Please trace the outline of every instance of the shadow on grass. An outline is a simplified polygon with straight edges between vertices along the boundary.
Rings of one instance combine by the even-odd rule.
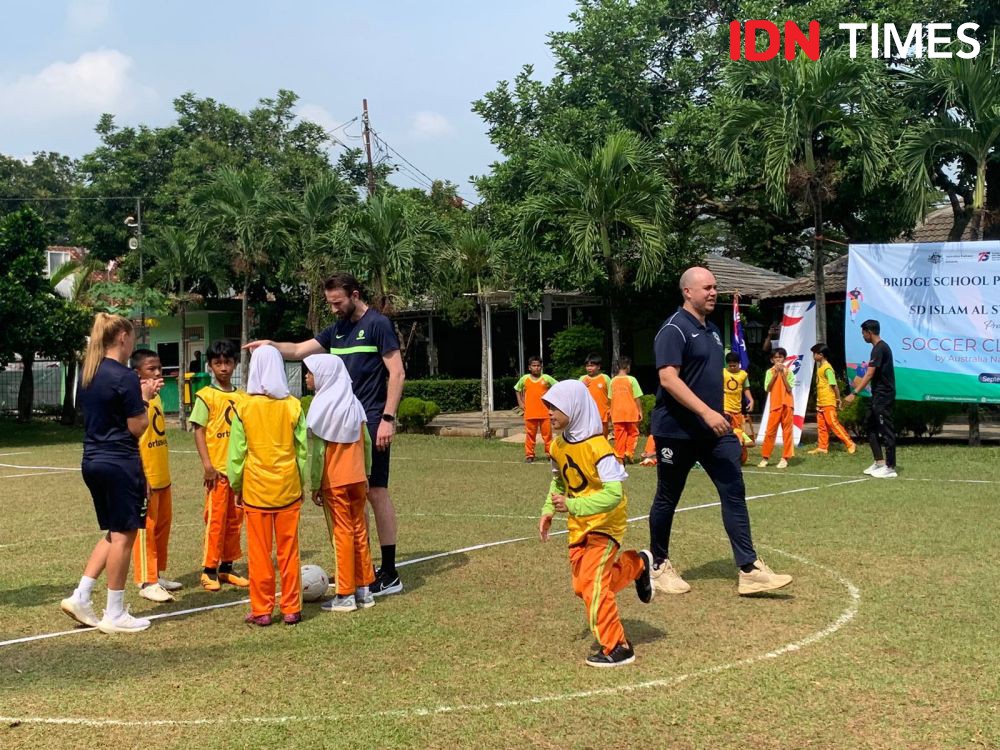
[[[680,572],[683,578],[688,581],[714,579],[734,579],[737,575],[737,569],[731,559],[722,559],[706,563],[694,568],[686,568]]]
[[[468,563],[468,555],[464,553],[457,553],[444,556],[411,564],[405,560],[398,561],[399,575],[404,587],[404,592],[418,590],[435,577],[462,567]],[[415,551],[407,555],[407,560],[414,560],[442,553],[441,551]]]
[[[59,602],[74,591],[75,582],[68,582],[64,584],[36,584],[14,589],[5,589],[1,597],[4,604],[22,608],[53,604],[57,606]],[[66,623],[70,622],[67,618]]]
[[[5,449],[29,446],[59,445],[68,444],[83,444],[83,432],[81,428],[63,426],[56,421],[44,420],[37,420],[27,423],[20,423],[11,418],[0,417],[0,450]]]
[[[658,641],[667,637],[667,631],[643,620],[622,618],[622,622],[628,641],[633,647]],[[592,641],[595,649],[599,646],[589,628],[584,628],[577,634],[577,640],[584,641]]]

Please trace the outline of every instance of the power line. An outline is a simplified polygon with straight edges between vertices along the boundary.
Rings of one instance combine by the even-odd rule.
[[[377,142],[379,142],[390,151],[416,172],[420,174],[429,184],[426,186],[432,188],[435,180],[420,169],[384,140],[377,131],[371,128],[371,132]],[[476,207],[478,204],[460,195],[456,191],[456,196],[465,203]],[[421,180],[414,179],[419,184]]]
[[[126,200],[133,201],[139,199],[144,199],[144,196],[101,196],[97,197],[77,196],[67,196],[65,197],[0,197],[0,201],[5,202],[13,202],[17,201],[24,202],[74,201],[95,201]]]

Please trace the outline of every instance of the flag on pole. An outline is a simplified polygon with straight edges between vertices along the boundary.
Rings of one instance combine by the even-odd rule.
[[[740,357],[741,367],[744,371],[748,370],[749,364],[749,359],[740,317],[739,308],[739,296],[738,291],[733,297],[732,345],[732,351],[737,353]]]

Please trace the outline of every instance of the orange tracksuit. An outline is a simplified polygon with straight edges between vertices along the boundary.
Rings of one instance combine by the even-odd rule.
[[[816,379],[817,393],[816,397],[818,444],[818,449],[824,451],[828,450],[829,444],[829,434],[832,430],[834,435],[846,445],[849,450],[853,450],[855,445],[845,429],[839,422],[837,415],[836,394],[831,384],[836,382],[832,366],[824,360],[816,368]]]
[[[538,379],[526,374],[518,382],[515,386],[516,392],[523,393],[524,405],[524,419],[526,435],[525,442],[525,453],[527,457],[533,458],[535,454],[536,434],[540,429],[543,439],[545,454],[549,454],[552,438],[551,424],[547,408],[541,399],[551,386],[556,384],[556,380],[549,375],[543,374]]]
[[[611,418],[611,379],[607,374],[599,373],[594,376],[584,375],[579,378],[587,388],[597,407],[604,426],[604,436],[608,437]]]
[[[643,561],[635,550],[624,551],[616,558],[627,524],[627,498],[620,482],[602,483],[596,465],[601,459],[612,454],[610,443],[603,435],[596,435],[579,443],[568,443],[561,436],[553,441],[551,454],[556,466],[548,497],[542,511],[543,515],[554,513],[550,497],[556,493],[566,495],[568,510],[569,555],[574,593],[584,601],[590,629],[606,653],[627,640],[618,612],[615,594],[636,580],[643,571]]]
[[[205,441],[212,466],[223,475],[216,479],[214,486],[206,491],[203,516],[206,525],[203,548],[203,567],[217,569],[222,562],[230,563],[240,558],[242,554],[240,540],[243,518],[243,510],[235,505],[235,495],[225,475],[232,419],[247,395],[241,391],[224,391],[214,386],[209,386],[200,390],[196,395],[190,421],[205,429]]]
[[[642,412],[636,400],[642,396],[642,391],[634,377],[627,375],[619,375],[611,380],[610,416],[614,427],[615,454],[620,459],[627,457],[632,458],[637,444],[639,432],[639,425],[642,419]]]
[[[253,616],[271,615],[275,602],[275,571],[271,555],[275,545],[281,584],[280,611],[285,615],[301,612],[301,582],[298,525],[308,460],[307,431],[300,403],[296,398],[273,399],[263,395],[248,395],[232,423],[227,468],[230,485],[242,496],[247,532],[251,611]]]
[[[357,442],[348,444],[328,442],[313,436],[312,487],[320,489],[327,526],[335,557],[337,594],[343,596],[354,595],[357,588],[370,585],[374,580],[365,513],[365,504],[367,500],[367,478],[371,446],[370,437],[365,424],[360,424]]]
[[[762,446],[762,456],[765,460],[769,459],[775,444],[779,423],[782,431],[782,456],[785,460],[794,456],[794,434],[793,430],[794,402],[791,390],[794,385],[794,377],[791,372],[786,370],[786,381],[788,388],[782,383],[782,378],[775,376],[773,368],[767,372],[765,390],[770,394],[770,408],[764,442]]]
[[[155,396],[149,403],[147,410],[149,425],[139,440],[140,454],[149,491],[146,503],[145,528],[140,529],[133,547],[133,572],[135,582],[140,585],[157,583],[160,573],[166,569],[168,558],[168,546],[172,520],[172,498],[168,448],[162,403],[159,396]]]

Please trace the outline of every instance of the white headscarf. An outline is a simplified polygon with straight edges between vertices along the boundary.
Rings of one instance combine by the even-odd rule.
[[[352,391],[352,380],[340,357],[329,354],[315,354],[305,358],[304,363],[314,377],[316,393],[307,413],[307,424],[314,434],[326,441],[337,443],[354,443],[359,439],[361,426],[367,419],[365,410]]]
[[[254,350],[251,356],[247,387],[248,395],[265,395],[275,399],[282,399],[290,395],[282,356],[276,348],[270,345],[263,345]]]
[[[563,438],[569,443],[577,443],[597,435],[603,435],[604,427],[595,403],[586,386],[578,380],[565,380],[557,383],[544,394],[543,401],[565,413],[569,418],[569,424],[563,431]]]

